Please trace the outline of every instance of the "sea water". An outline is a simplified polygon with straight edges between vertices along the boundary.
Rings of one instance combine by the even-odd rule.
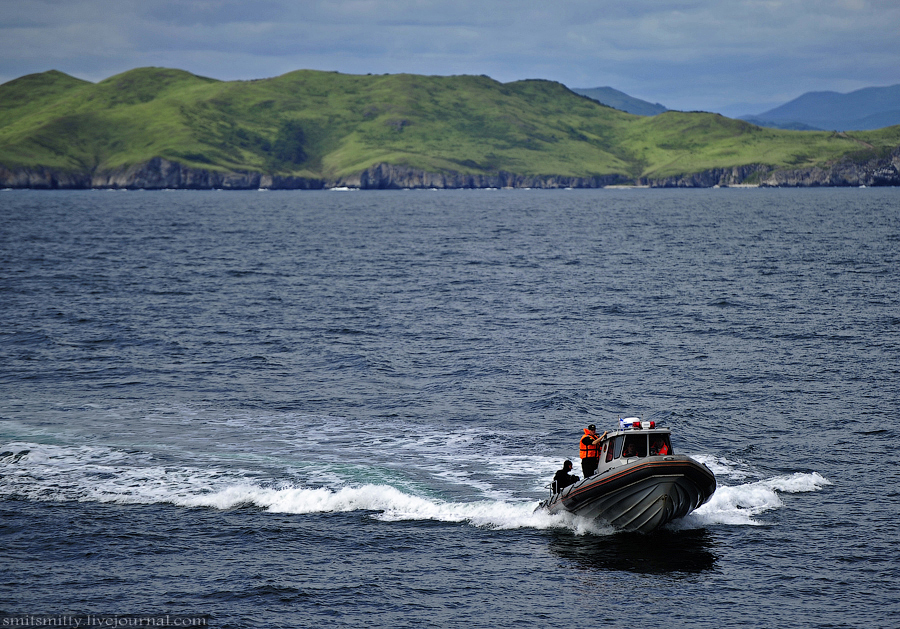
[[[290,192],[6,191],[0,193],[0,610],[3,622],[65,615],[182,614],[222,627],[495,627],[499,626],[722,627],[893,627],[900,612],[898,420],[900,397],[900,191],[847,189],[347,191]],[[713,499],[692,514],[651,535],[618,533],[601,523],[533,511],[564,458],[578,459],[578,439],[588,423],[613,430],[622,416],[638,416],[672,428],[674,450],[708,464],[719,480]]]

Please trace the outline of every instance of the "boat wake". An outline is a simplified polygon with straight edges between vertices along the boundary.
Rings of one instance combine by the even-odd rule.
[[[284,481],[258,471],[220,467],[191,467],[178,464],[166,465],[150,454],[93,446],[72,447],[20,442],[0,446],[0,499],[65,502],[70,501],[124,504],[170,504],[182,507],[219,509],[256,508],[273,513],[302,514],[345,512],[368,512],[367,516],[385,522],[421,520],[462,523],[492,529],[567,529],[580,534],[611,534],[614,529],[567,513],[553,515],[534,511],[538,501],[533,495],[497,498],[489,487],[479,499],[463,501],[445,500],[424,485],[395,479],[377,483],[356,483],[341,480],[339,470],[331,469],[328,486],[314,486],[297,478],[296,471],[284,473],[294,479]],[[818,491],[832,483],[816,472],[802,472],[727,485],[727,480],[746,480],[750,473],[745,465],[711,457],[695,456],[713,469],[721,482],[709,502],[668,528],[702,528],[719,525],[760,525],[759,515],[784,506],[780,494]],[[541,478],[531,485],[539,486]]]

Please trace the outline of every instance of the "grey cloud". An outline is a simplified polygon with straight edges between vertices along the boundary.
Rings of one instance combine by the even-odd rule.
[[[0,81],[52,66],[93,81],[141,65],[168,65],[223,79],[266,77],[301,67],[349,72],[411,72],[427,74],[486,74],[502,81],[541,77],[580,87],[610,85],[637,96],[682,109],[717,109],[736,102],[782,102],[810,89],[848,89],[900,82],[899,6],[895,1],[825,0],[649,1],[562,0],[556,3],[531,0],[269,0],[116,0],[0,0]]]

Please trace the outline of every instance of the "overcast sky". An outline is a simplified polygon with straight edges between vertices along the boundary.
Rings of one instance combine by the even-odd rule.
[[[30,73],[56,69],[94,82],[135,67],[164,66],[224,80],[272,77],[297,69],[333,70],[348,73],[484,74],[503,82],[529,78],[556,80],[570,87],[613,87],[636,97],[675,109],[716,111],[732,116],[761,112],[812,90],[845,91],[900,83],[900,0],[877,0],[275,0],[0,0],[0,83]]]

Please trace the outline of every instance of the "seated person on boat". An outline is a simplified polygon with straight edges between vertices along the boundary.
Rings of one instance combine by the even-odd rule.
[[[575,483],[579,480],[579,476],[570,474],[574,464],[569,460],[566,460],[563,465],[563,468],[557,471],[551,485],[551,489],[553,493],[557,493],[561,491],[565,488]]]

